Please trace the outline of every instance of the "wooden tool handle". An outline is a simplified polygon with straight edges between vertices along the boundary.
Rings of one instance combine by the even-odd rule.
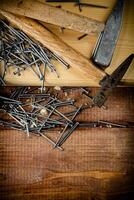
[[[3,10],[11,12],[11,13],[20,15],[28,17],[39,20],[45,22],[60,26],[66,28],[85,33],[90,34],[94,34],[99,33],[104,29],[104,25],[103,23],[96,20],[85,17],[59,8],[42,3],[36,0],[0,0],[0,6]]]
[[[96,83],[98,83],[104,77],[105,73],[102,71],[98,69],[85,57],[68,45],[51,32],[42,25],[35,21],[29,18],[17,16],[2,10],[0,10],[0,13],[7,19],[16,26],[27,34],[32,37],[38,41],[53,52],[54,52],[63,59],[72,67],[73,67],[78,71],[80,72],[82,77],[87,77],[92,80],[90,81]]]

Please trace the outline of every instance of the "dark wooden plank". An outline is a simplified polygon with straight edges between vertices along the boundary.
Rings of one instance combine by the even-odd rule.
[[[57,149],[55,151],[42,137],[31,136],[28,138],[21,132],[9,130],[0,130],[0,193],[1,199],[8,199],[13,200],[26,199],[65,200],[69,199],[74,200],[83,200],[114,199],[126,199],[130,193],[134,191],[134,156],[133,152],[134,146],[134,129],[128,128],[123,129],[105,128],[92,128],[94,129],[76,130],[66,142],[64,145],[65,151],[62,152]],[[108,110],[99,109],[97,108],[83,112],[79,117],[80,120],[94,120],[101,119],[124,122],[129,121],[133,121],[134,117],[134,90],[130,88],[117,88],[107,102],[108,106]]]
[[[66,151],[62,152],[51,149],[50,145],[40,137],[34,137],[27,139],[22,133],[9,131],[3,131],[0,135],[1,144],[0,145],[1,152],[0,157],[0,174],[1,179],[0,188],[0,192],[4,198],[17,199],[21,198],[26,199],[28,198],[35,199],[41,195],[41,199],[83,199],[89,199],[94,196],[98,197],[102,199],[108,194],[116,194],[133,191],[134,187],[133,179],[134,177],[134,157],[133,153],[134,145],[134,137],[132,129],[123,129],[122,131],[119,129],[99,129],[98,131],[95,129],[90,129],[86,131],[76,131],[64,145]]]

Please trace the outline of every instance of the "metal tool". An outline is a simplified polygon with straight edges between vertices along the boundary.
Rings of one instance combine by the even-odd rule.
[[[120,65],[111,75],[107,75],[101,80],[99,84],[100,84],[101,88],[95,97],[93,97],[92,102],[93,100],[93,105],[100,107],[102,107],[107,99],[108,96],[114,87],[115,88],[117,86],[125,74],[131,63],[134,57],[134,54],[132,54],[121,64]]]
[[[88,3],[76,3],[76,6],[87,7],[100,8],[104,8],[105,9],[109,7],[101,5],[93,4],[89,3],[91,4]]]
[[[73,3],[77,1],[75,0],[46,0],[46,2],[53,3],[53,2],[58,3],[72,3],[73,1]]]
[[[5,82],[1,76],[0,77],[0,87],[2,85],[6,85]]]
[[[52,3],[76,3],[75,6],[79,6],[79,10],[82,11],[81,9],[82,5],[84,7],[89,7],[104,8],[108,8],[105,6],[99,5],[88,3],[81,3],[80,0],[48,0],[45,2]]]
[[[80,36],[79,35],[78,40],[80,40],[87,36],[89,34],[84,34]]]
[[[109,121],[105,121],[99,120],[98,121],[90,122],[79,122],[79,124],[78,128],[85,128],[83,129],[88,128],[97,128],[95,127],[104,128],[132,128],[134,126],[133,123],[129,125],[128,123],[117,123]]]
[[[95,64],[102,68],[105,68],[110,65],[111,61],[118,39],[120,32],[121,29],[123,12],[124,8],[125,0],[118,0],[117,3],[112,12],[108,18],[106,22],[105,28],[103,32],[101,33],[96,45],[95,49],[93,53],[92,59]]]

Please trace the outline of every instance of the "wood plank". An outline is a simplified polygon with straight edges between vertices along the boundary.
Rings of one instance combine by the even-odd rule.
[[[72,200],[79,199],[107,199],[106,196],[114,196],[114,198],[118,195],[122,193],[130,192],[134,190],[134,185],[133,181],[134,175],[134,155],[133,157],[134,139],[133,130],[123,129],[122,131],[118,129],[110,130],[110,131],[102,129],[98,131],[90,129],[87,131],[78,131],[70,138],[72,142],[68,142],[64,145],[66,149],[65,152],[56,151],[51,149],[49,145],[40,137],[36,138],[34,137],[27,139],[22,133],[9,131],[3,131],[0,135],[1,142],[0,145],[1,150],[0,159],[1,160],[0,167],[1,180],[0,183],[0,192],[2,199],[56,199],[74,199]]]
[[[112,62],[106,71],[106,72],[110,74],[126,57],[134,51],[134,37],[133,39],[134,31],[133,8],[133,0],[127,0],[125,9],[122,29],[113,58]],[[72,47],[88,58],[91,57],[92,52],[95,46],[97,40],[97,36],[87,36],[82,40],[78,41],[77,39],[81,34],[77,32],[65,29],[64,34],[62,34],[58,27],[45,23],[45,26],[49,28],[55,34]],[[96,86],[87,78],[83,78],[80,73],[75,73],[77,71],[70,69],[70,71],[62,69],[62,66],[55,64],[60,77],[58,80],[55,76],[48,72],[46,76],[46,85],[63,85],[90,86]],[[63,9],[66,9],[73,12],[98,20],[105,22],[114,5],[117,0],[105,1],[107,0],[98,1],[100,0],[95,0],[90,2],[92,3],[105,5],[109,7],[108,9],[88,8],[83,8],[83,10],[80,14],[77,7],[72,4],[61,4]],[[9,85],[42,85],[41,81],[36,78],[31,70],[28,70],[23,73],[22,72],[22,76],[12,76],[13,70],[12,69],[7,73],[6,80]],[[132,64],[124,77],[123,76],[122,84],[127,85],[134,85],[134,66],[132,62]],[[54,6],[60,5],[59,3],[55,3]],[[44,0],[39,1],[44,2]],[[87,2],[85,1],[83,0],[83,2]]]
[[[64,145],[65,150],[62,152],[58,150],[53,150],[49,144],[41,137],[32,136],[28,138],[22,132],[7,130],[0,130],[0,193],[1,199],[9,199],[11,200],[22,199],[58,200],[66,199],[77,200],[120,199],[127,199],[134,190],[134,156],[133,152],[134,146],[134,129],[130,128],[120,129],[116,128],[91,128],[93,129],[76,130],[66,142]],[[108,102],[108,110],[98,109],[98,108],[84,112],[79,116],[78,120],[96,120],[100,119],[118,122],[122,122],[133,121],[134,117],[134,90],[131,88],[116,88]],[[92,91],[96,92],[97,88]],[[76,93],[76,98],[79,98]]]
[[[28,17],[45,22],[59,26],[77,31],[88,34],[97,34],[104,30],[104,25],[103,23],[93,19],[87,18],[87,17],[76,14],[69,11],[64,10],[41,2],[36,0],[37,1],[31,0],[22,0],[24,1],[16,0],[1,0],[1,9],[3,9],[12,13]]]

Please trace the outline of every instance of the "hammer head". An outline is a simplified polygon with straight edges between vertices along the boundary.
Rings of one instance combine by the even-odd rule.
[[[112,12],[108,18],[106,22],[104,31],[101,33],[94,51],[92,58],[93,62],[97,65],[102,68],[105,68],[109,66],[111,62],[112,58],[120,32],[121,27],[122,23],[122,19],[124,7],[124,4],[125,0],[118,0],[117,3]]]

